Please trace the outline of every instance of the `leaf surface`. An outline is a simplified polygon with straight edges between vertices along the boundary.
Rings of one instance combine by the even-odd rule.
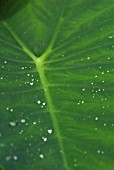
[[[28,0],[24,1],[9,0],[5,1],[1,0],[0,3],[0,60],[1,58],[0,76],[1,80],[0,85],[1,102],[0,113],[0,159],[1,169],[11,170],[54,170],[101,170],[114,169],[114,78],[114,0],[70,0]]]

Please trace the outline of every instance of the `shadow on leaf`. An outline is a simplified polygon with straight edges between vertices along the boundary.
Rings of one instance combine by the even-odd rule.
[[[13,15],[14,15],[26,5],[29,1],[30,0],[23,0],[25,1],[21,0],[0,0],[0,19],[3,18],[7,18]]]
[[[0,166],[0,170],[5,170],[1,164]]]

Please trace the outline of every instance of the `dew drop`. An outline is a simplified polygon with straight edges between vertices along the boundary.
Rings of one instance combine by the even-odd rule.
[[[36,125],[36,122],[33,122],[33,125]]]
[[[41,101],[39,100],[36,102],[39,104],[41,104]]]
[[[48,129],[48,133],[51,134],[52,134],[52,129]]]
[[[41,104],[43,104],[45,107],[46,103],[45,102]]]
[[[15,161],[19,159],[18,158],[15,154],[15,156],[13,156],[13,158]]]
[[[47,138],[46,137],[42,137],[42,139],[45,143],[47,140]]]
[[[10,111],[13,112],[13,109],[11,107]]]
[[[11,156],[6,156],[5,160],[8,161],[11,159]]]
[[[95,131],[99,130],[97,129],[99,128],[95,128]]]
[[[35,84],[32,82],[30,82],[30,85],[33,86]]]
[[[100,152],[100,150],[97,150],[98,155]]]
[[[21,135],[24,131],[22,130],[18,133]]]
[[[25,123],[27,121],[25,119],[21,119],[21,123]]]
[[[16,122],[10,122],[9,124],[14,127],[15,125],[16,127]]]
[[[74,164],[74,167],[77,167],[77,164]]]
[[[38,156],[42,159],[45,157],[43,156],[45,155],[41,154]]]
[[[4,64],[7,64],[7,61],[4,61]]]
[[[97,122],[98,118],[98,117],[96,117],[95,119]]]
[[[6,146],[4,145],[6,144],[1,143],[0,146],[1,148]]]
[[[111,39],[114,37],[110,35],[108,38]]]
[[[101,151],[101,154],[104,154],[104,151]]]

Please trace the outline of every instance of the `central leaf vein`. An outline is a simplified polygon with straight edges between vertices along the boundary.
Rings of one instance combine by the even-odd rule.
[[[59,125],[55,114],[55,110],[56,110],[53,104],[53,103],[50,93],[47,79],[46,78],[44,70],[43,62],[42,58],[36,58],[35,64],[36,63],[37,70],[39,74],[41,81],[44,91],[48,106],[48,109],[50,113],[51,119],[52,117],[53,124],[58,140],[60,148],[60,149],[62,152],[62,156],[65,168],[67,169],[65,170],[69,170],[67,161],[63,145],[62,137]]]

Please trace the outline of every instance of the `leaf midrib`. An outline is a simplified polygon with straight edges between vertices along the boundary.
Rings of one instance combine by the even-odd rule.
[[[60,151],[62,151],[62,157],[64,165],[64,168],[65,166],[66,170],[69,170],[67,161],[65,151],[63,145],[62,137],[59,125],[55,114],[56,110],[53,103],[50,92],[47,79],[46,78],[44,69],[43,65],[42,58],[37,58],[36,60],[36,64],[37,70],[39,74],[40,78],[44,91],[45,96],[47,101],[48,107],[48,109],[50,113],[51,118],[52,118],[54,129],[56,133],[58,140],[59,145],[60,147]]]
[[[56,38],[58,34],[59,29],[61,25],[62,18],[63,12],[63,8],[62,8],[58,22],[54,33],[48,47],[40,57],[35,56],[30,50],[18,36],[7,21],[4,20],[3,25],[4,23],[4,25],[12,36],[18,43],[22,48],[25,53],[33,60],[36,66],[37,71],[40,77],[42,85],[47,102],[48,108],[53,124],[54,128],[58,141],[60,149],[61,155],[63,162],[63,164],[66,170],[69,170],[69,168],[65,152],[63,144],[62,137],[58,121],[57,122],[56,113],[55,115],[56,110],[53,103],[50,92],[47,79],[46,80],[44,65],[43,67],[44,61],[47,58],[51,51],[54,45]]]

